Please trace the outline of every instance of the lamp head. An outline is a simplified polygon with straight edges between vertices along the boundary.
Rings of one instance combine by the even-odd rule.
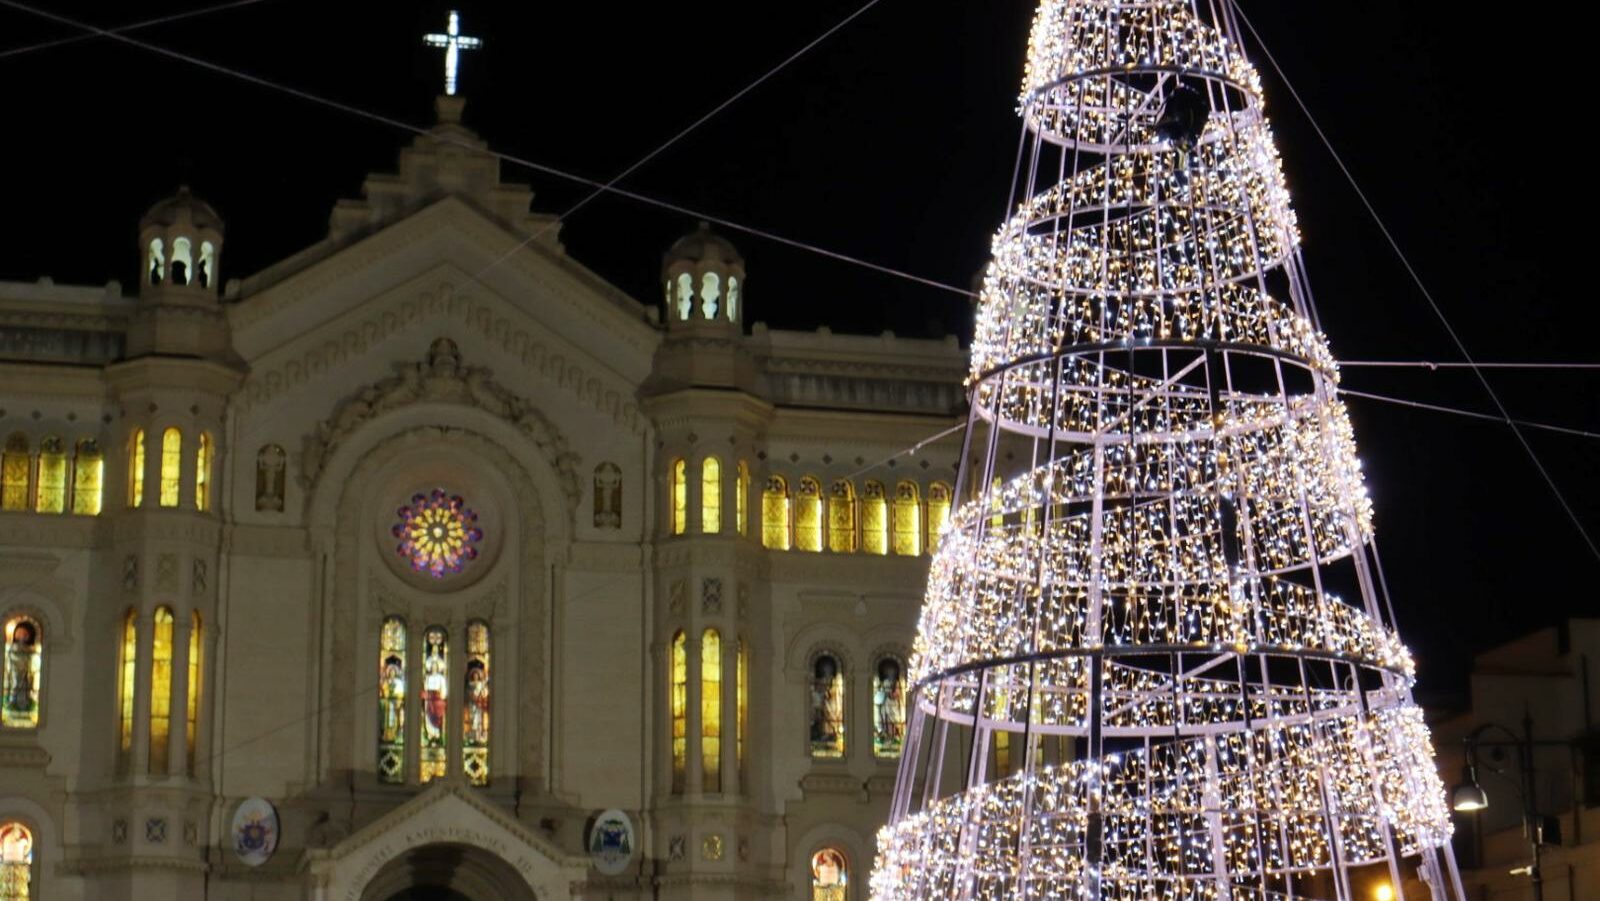
[[[1468,767],[1463,782],[1457,785],[1452,792],[1452,808],[1458,812],[1476,812],[1488,808],[1488,798],[1486,793],[1476,780],[1475,771]]]

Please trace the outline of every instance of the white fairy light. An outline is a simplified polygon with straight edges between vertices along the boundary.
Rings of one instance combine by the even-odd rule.
[[[970,373],[972,456],[963,462],[966,496],[950,518],[933,561],[913,659],[913,724],[870,889],[879,901],[944,898],[1218,899],[1317,898],[1309,883],[1344,901],[1352,883],[1334,872],[1419,858],[1439,899],[1450,823],[1427,729],[1410,695],[1416,664],[1385,616],[1365,570],[1373,518],[1331,350],[1307,318],[1295,253],[1300,238],[1256,73],[1230,34],[1198,0],[1043,0],[1034,21],[1019,113],[1038,139],[1019,183],[1035,187],[995,236],[981,293]],[[993,750],[997,733],[1010,734],[1004,761]]]

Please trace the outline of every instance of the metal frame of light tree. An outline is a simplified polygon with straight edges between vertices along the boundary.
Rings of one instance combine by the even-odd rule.
[[[1255,72],[1241,51],[1229,8],[1206,1],[1043,0],[1034,21],[1023,93],[1016,213],[999,229],[981,295],[969,383],[971,407],[955,511],[932,564],[912,668],[911,717],[889,824],[881,833],[871,892],[876,899],[963,898],[1222,899],[1355,898],[1419,872],[1435,898],[1463,897],[1448,845],[1450,821],[1422,714],[1410,698],[1415,668],[1377,583],[1370,510],[1346,412],[1337,399],[1338,368],[1314,322],[1297,250],[1298,234]],[[995,735],[1004,733],[1013,772],[998,771]]]

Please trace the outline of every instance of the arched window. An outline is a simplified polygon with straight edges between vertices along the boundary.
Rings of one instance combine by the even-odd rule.
[[[798,550],[814,552],[820,552],[823,548],[823,528],[822,503],[820,483],[814,477],[806,476],[800,480],[795,499],[794,520],[794,545]]]
[[[848,480],[838,479],[831,484],[828,508],[829,532],[828,542],[829,550],[836,553],[854,553],[857,549],[856,524],[856,501],[854,484]]]
[[[707,534],[719,533],[721,529],[721,505],[722,501],[721,480],[721,468],[719,459],[713,456],[705,458],[702,464],[701,531]]]
[[[103,496],[104,457],[97,442],[91,439],[84,439],[77,442],[73,468],[72,497],[72,513],[84,515],[99,515],[102,509]]]
[[[421,714],[421,733],[419,743],[419,780],[423,785],[446,775],[448,748],[447,722],[449,683],[449,662],[448,632],[441,626],[429,626],[424,633],[420,698]]]
[[[922,553],[922,533],[920,495],[917,484],[910,480],[901,480],[896,486],[892,512],[893,549],[897,555],[916,556]]]
[[[51,435],[41,440],[33,505],[35,511],[43,513],[65,513],[67,494],[67,459],[66,446],[59,436]]]
[[[191,260],[191,243],[188,238],[179,236],[174,240],[172,250],[172,257],[170,269],[170,280],[173,285],[181,286],[189,284]]]
[[[811,860],[811,901],[847,901],[848,867],[845,856],[839,850],[830,847],[821,849],[813,854]]]
[[[134,708],[137,662],[137,613],[131,607],[124,616],[119,657],[118,706],[119,763],[125,771],[131,759],[134,718]]]
[[[196,771],[196,763],[198,728],[198,718],[202,694],[203,662],[203,636],[202,619],[199,611],[192,611],[187,660],[188,686],[185,727],[186,772],[192,776]]]
[[[719,304],[721,295],[720,278],[716,272],[706,272],[702,278],[701,307],[703,316],[706,320],[715,321],[718,317]]]
[[[881,482],[869,481],[864,484],[862,522],[863,548],[868,553],[882,555],[888,554],[889,536],[888,507],[885,488]]]
[[[32,466],[29,441],[26,435],[19,432],[9,435],[0,456],[0,510],[24,511],[29,508],[29,491]]]
[[[145,432],[141,429],[135,429],[131,437],[128,455],[128,506],[136,508],[141,507],[144,499],[145,456]]]
[[[196,271],[196,282],[203,287],[210,287],[215,280],[216,256],[214,244],[205,240],[201,244],[201,251]]]
[[[159,285],[163,283],[165,275],[165,261],[164,246],[161,238],[153,238],[150,243],[146,268],[148,283],[152,285]]]
[[[490,672],[490,630],[488,624],[480,620],[475,620],[467,624],[466,664],[464,674],[463,717],[463,771],[470,784],[478,786],[489,785],[491,775],[489,766],[491,695]]]
[[[678,317],[681,321],[687,321],[691,318],[694,304],[693,276],[689,273],[681,273],[678,277],[677,295],[676,306]]]
[[[177,507],[179,500],[181,477],[181,458],[182,438],[181,431],[174,427],[169,427],[163,432],[161,446],[159,493],[159,504],[163,507]]]
[[[670,498],[673,536],[685,534],[687,529],[687,487],[686,460],[679,458],[672,462],[670,472]]]
[[[211,473],[214,451],[212,439],[209,433],[203,432],[199,436],[196,458],[195,493],[197,509],[208,512],[211,508]]]
[[[1011,733],[1003,729],[998,729],[993,733],[994,741],[994,773],[996,779],[1003,779],[1011,775],[1012,771],[1011,750]]]
[[[377,767],[379,781],[397,785],[404,781],[405,755],[405,724],[408,695],[406,685],[407,653],[407,628],[405,620],[395,615],[384,619],[381,629],[379,659],[379,731],[377,747]]]
[[[170,735],[174,617],[171,608],[162,605],[156,609],[153,620],[149,744],[149,773],[165,776],[170,768]]]
[[[820,654],[813,660],[810,687],[810,754],[816,758],[842,758],[845,752],[845,690],[842,669],[837,658],[830,654]]]
[[[15,821],[0,822],[0,901],[30,901],[33,897],[31,892],[33,855],[33,835],[25,824]]]
[[[722,728],[722,660],[720,634],[716,629],[707,629],[702,633],[701,650],[701,729],[703,781],[702,790],[706,792],[720,792],[722,788],[721,744]]]
[[[893,656],[884,656],[877,661],[873,677],[873,755],[880,758],[897,758],[902,752],[906,729],[905,675],[903,662]]]
[[[949,520],[951,505],[951,487],[943,482],[934,482],[929,485],[926,547],[931,551],[937,547],[938,538],[943,532]]]
[[[671,645],[671,742],[672,764],[672,790],[676,795],[685,791],[688,735],[687,729],[688,672],[686,634],[680,630],[674,634]]]
[[[777,550],[789,550],[791,543],[790,502],[787,482],[783,477],[776,475],[768,476],[762,498],[762,542],[764,547]]]
[[[736,725],[736,764],[738,769],[741,791],[748,791],[747,760],[745,750],[748,725],[749,659],[748,641],[742,637],[737,640],[735,677]]]
[[[10,617],[4,624],[4,640],[3,683],[0,687],[0,725],[9,728],[35,728],[39,722],[41,706],[42,674],[42,631],[37,621],[24,615]]]
[[[748,499],[750,480],[749,469],[744,460],[738,462],[735,503],[736,527],[738,534],[742,536],[748,535]]]
[[[728,282],[727,303],[727,316],[730,322],[738,322],[738,305],[740,298],[740,287],[738,277],[730,275]]]

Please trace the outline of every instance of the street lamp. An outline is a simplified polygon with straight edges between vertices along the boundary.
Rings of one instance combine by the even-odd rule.
[[[1531,865],[1512,872],[1527,872],[1530,877],[1534,901],[1543,901],[1540,863],[1542,838],[1541,822],[1535,806],[1533,758],[1533,749],[1536,744],[1566,745],[1566,742],[1534,742],[1531,715],[1525,714],[1522,723],[1524,733],[1520,736],[1507,727],[1492,723],[1481,725],[1464,738],[1466,761],[1462,782],[1455,787],[1451,796],[1453,809],[1459,812],[1476,812],[1488,808],[1489,798],[1477,779],[1478,760],[1477,753],[1483,734],[1492,729],[1499,731],[1510,739],[1509,744],[1517,749],[1521,784],[1511,783],[1518,791],[1523,802],[1524,829],[1531,848]],[[1491,772],[1505,774],[1505,770],[1489,767]]]

